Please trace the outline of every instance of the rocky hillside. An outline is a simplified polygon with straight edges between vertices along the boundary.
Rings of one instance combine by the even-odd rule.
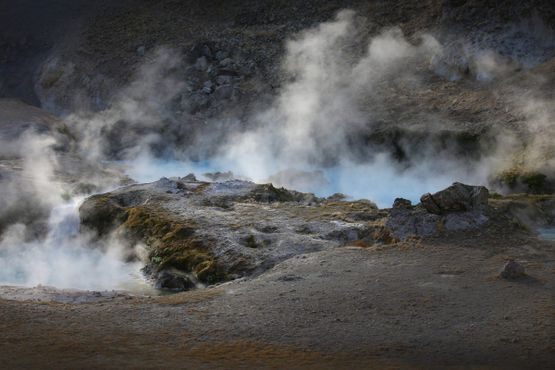
[[[100,135],[105,136],[104,153],[110,157],[122,158],[149,133],[162,134],[148,145],[158,155],[184,155],[189,158],[204,159],[214,154],[230,134],[260,124],[258,113],[269,109],[296,86],[290,82],[297,77],[287,66],[288,40],[302,39],[303,32],[333,20],[341,9],[352,9],[356,15],[339,57],[346,62],[338,70],[330,69],[323,72],[325,76],[338,75],[329,83],[332,90],[340,90],[348,77],[344,70],[357,63],[368,42],[390,28],[398,29],[408,44],[399,44],[409,50],[402,73],[387,70],[387,79],[370,79],[367,88],[349,87],[348,94],[358,112],[356,129],[345,133],[349,156],[364,162],[376,152],[387,152],[399,161],[413,163],[422,152],[440,152],[460,160],[457,165],[463,166],[489,156],[508,157],[504,152],[510,140],[512,151],[506,163],[496,164],[491,185],[521,191],[544,192],[553,190],[553,147],[533,139],[552,129],[553,112],[548,103],[553,97],[555,41],[553,8],[548,1],[517,2],[463,1],[390,2],[345,0],[335,1],[166,1],[76,2],[49,0],[37,6],[32,1],[22,1],[2,12],[0,50],[1,96],[22,98],[58,115],[86,115],[70,125],[78,133],[83,131],[82,120],[89,126],[101,126]],[[143,118],[125,113],[130,102]],[[435,50],[432,56],[415,57],[430,47]],[[541,157],[531,153],[537,145],[543,145]],[[35,21],[23,24],[15,21],[23,16]],[[333,54],[338,45],[329,44],[323,47]],[[337,122],[352,118],[338,117]],[[104,112],[99,118],[94,112]]]

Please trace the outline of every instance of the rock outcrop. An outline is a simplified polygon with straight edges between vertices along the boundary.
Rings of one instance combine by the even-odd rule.
[[[127,186],[109,193],[95,195],[87,199],[80,208],[80,216],[83,229],[94,231],[101,238],[116,237],[126,241],[131,252],[137,244],[146,245],[146,252],[144,273],[161,289],[186,290],[248,276],[256,276],[282,261],[297,255],[344,246],[366,247],[376,244],[388,244],[409,240],[413,237],[422,238],[435,237],[443,234],[487,227],[489,219],[493,219],[501,228],[514,227],[516,218],[511,211],[516,201],[508,199],[491,199],[495,207],[488,206],[488,190],[481,186],[472,186],[457,183],[432,195],[424,194],[422,203],[413,206],[410,200],[397,198],[391,209],[380,210],[372,203],[366,200],[346,201],[344,196],[336,196],[325,199],[308,194],[275,187],[271,184],[258,184],[241,180],[230,180],[211,182],[198,181],[192,174],[182,178],[164,178],[152,183]],[[537,213],[544,212],[536,205]],[[551,198],[537,204],[549,202]],[[522,232],[529,232],[522,226]]]
[[[462,212],[466,211],[473,212],[479,212],[484,210],[488,202],[489,193],[488,189],[482,186],[472,186],[456,182],[454,184],[445,189],[433,194],[428,193],[421,196],[421,205],[430,213],[441,215],[453,212]]]
[[[439,229],[439,224],[441,217],[435,214],[429,213],[419,207],[413,207],[411,201],[401,198],[397,198],[394,202],[388,219],[386,223],[386,227],[392,234],[395,237],[402,240],[412,236],[419,236],[424,237],[433,235],[437,233]]]
[[[487,209],[489,191],[484,186],[472,186],[459,183],[455,183],[447,188],[433,194],[428,193],[423,195],[419,205],[413,207],[409,200],[399,198],[395,200],[389,217],[387,221],[386,226],[396,238],[405,239],[411,236],[426,237],[438,234],[442,231],[458,231],[477,228],[485,223],[488,219],[485,213]]]
[[[145,244],[148,248],[144,271],[157,287],[175,290],[192,289],[197,283],[206,285],[263,272],[277,263],[295,255],[341,246],[357,241],[366,244],[372,244],[383,227],[383,218],[387,215],[369,201],[342,201],[321,199],[313,195],[275,187],[270,184],[255,184],[251,182],[236,180],[209,183],[198,181],[192,175],[183,178],[163,179],[153,183],[133,185],[105,194],[101,194],[90,197],[80,207],[81,228],[94,231],[102,238],[115,236],[127,241],[130,249],[137,243]]]

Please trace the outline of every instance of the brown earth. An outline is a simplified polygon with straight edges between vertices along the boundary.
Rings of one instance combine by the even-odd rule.
[[[252,280],[241,279],[208,289],[157,297],[143,297],[123,294],[83,304],[56,303],[50,299],[17,301],[17,288],[1,288],[3,298],[0,302],[0,360],[5,368],[146,368],[333,368],[410,369],[414,368],[529,369],[549,369],[554,360],[554,281],[555,261],[554,242],[542,241],[532,235],[491,225],[476,233],[454,233],[426,241],[414,241],[389,246],[345,247],[298,256],[281,263],[266,273]],[[497,277],[506,259],[514,258],[525,266],[528,277],[512,281]]]

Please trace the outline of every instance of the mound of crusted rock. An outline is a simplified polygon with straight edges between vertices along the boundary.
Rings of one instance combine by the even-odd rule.
[[[99,238],[119,238],[127,243],[130,254],[145,261],[144,272],[158,289],[186,290],[248,276],[257,276],[282,261],[298,255],[347,245],[365,247],[376,244],[390,244],[416,237],[421,238],[439,236],[447,232],[456,232],[479,229],[494,220],[504,229],[516,224],[532,224],[527,221],[533,215],[546,213],[535,203],[529,205],[530,211],[527,218],[510,210],[523,207],[509,199],[492,199],[490,207],[487,188],[456,183],[437,193],[423,195],[421,203],[414,205],[407,199],[396,199],[392,208],[381,210],[367,200],[349,201],[339,195],[323,199],[310,194],[275,187],[271,184],[258,184],[241,180],[230,180],[210,182],[199,181],[192,175],[180,178],[164,178],[152,183],[130,185],[108,193],[95,195],[85,200],[80,209],[82,228],[96,233]],[[146,246],[146,253],[139,253],[137,245]]]
[[[126,241],[131,251],[136,244],[146,245],[146,257],[144,271],[157,287],[184,291],[198,285],[212,284],[243,276],[257,274],[292,256],[355,243],[371,244],[382,234],[383,220],[387,214],[368,201],[363,200],[351,202],[317,198],[313,195],[274,187],[270,184],[255,184],[251,182],[236,180],[217,182],[199,182],[192,175],[183,178],[163,179],[152,183],[127,186],[109,193],[92,196],[83,203],[80,209],[82,228],[95,231],[101,238],[117,237]]]
[[[385,226],[390,230],[393,236],[400,239],[405,239],[410,236],[419,236],[424,237],[436,235],[442,231],[458,231],[478,228],[489,220],[485,214],[487,209],[489,193],[488,189],[482,186],[472,186],[459,183],[455,183],[447,188],[433,194],[427,193],[422,196],[420,204],[413,206],[409,200],[399,198],[395,200],[389,217]]]
[[[454,184],[445,189],[433,194],[428,193],[421,196],[421,204],[428,212],[439,215],[446,214],[453,212],[479,212],[484,210],[488,202],[489,193],[488,189],[482,186],[472,186],[456,182]]]

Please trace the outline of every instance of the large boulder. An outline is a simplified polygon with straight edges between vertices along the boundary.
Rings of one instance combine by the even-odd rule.
[[[402,240],[406,239],[412,236],[425,237],[434,235],[438,232],[440,225],[441,217],[427,212],[421,208],[412,206],[411,201],[406,199],[398,198],[395,200],[389,216],[386,222],[386,227],[395,238]]]
[[[386,223],[386,227],[396,239],[404,240],[412,236],[421,237],[427,237],[439,234],[442,231],[459,231],[475,229],[486,223],[488,219],[485,214],[488,202],[489,192],[484,186],[472,186],[459,183],[455,183],[447,188],[433,194],[428,193],[423,195],[419,205],[413,207],[409,200],[399,198],[395,200]]]
[[[421,196],[421,205],[429,212],[434,214],[443,215],[452,212],[480,211],[484,210],[487,205],[489,194],[488,189],[482,186],[473,186],[455,182],[454,184],[445,189],[432,194],[428,193]]]

